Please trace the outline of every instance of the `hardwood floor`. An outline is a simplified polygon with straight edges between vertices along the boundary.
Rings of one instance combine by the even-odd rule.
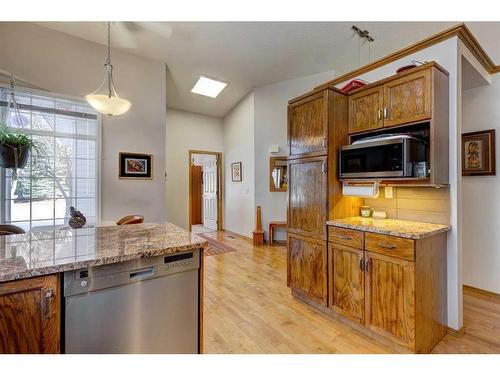
[[[204,347],[204,353],[393,353],[390,349],[370,338],[348,327],[292,297],[290,291],[286,286],[286,248],[282,246],[253,246],[251,240],[225,232],[213,232],[208,235],[238,250],[233,252],[205,257]],[[447,335],[435,349],[433,353],[500,353],[500,301],[467,291],[464,300],[465,335],[458,337]]]

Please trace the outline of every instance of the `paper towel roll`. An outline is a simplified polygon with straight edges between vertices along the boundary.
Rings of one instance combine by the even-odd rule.
[[[371,198],[377,198],[379,193],[379,186],[378,182],[373,182],[373,184],[355,185],[350,185],[346,182],[343,182],[342,193],[346,196],[353,196]]]

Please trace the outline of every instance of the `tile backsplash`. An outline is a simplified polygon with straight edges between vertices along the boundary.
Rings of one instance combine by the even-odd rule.
[[[449,188],[417,187],[393,187],[393,198],[385,198],[385,188],[381,186],[378,198],[364,198],[364,204],[370,206],[375,210],[385,211],[388,218],[397,219],[418,221],[441,224],[449,224],[450,218],[450,201]]]

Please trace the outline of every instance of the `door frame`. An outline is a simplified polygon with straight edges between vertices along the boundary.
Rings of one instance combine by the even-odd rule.
[[[217,163],[217,211],[218,209],[217,218],[217,231],[223,231],[222,220],[223,216],[222,211],[222,160],[222,152],[209,151],[197,150],[188,150],[188,161],[189,199],[188,197],[189,205],[189,230],[191,233],[192,225],[192,188],[191,167],[191,163],[192,155],[194,154],[215,155],[217,158],[216,165]]]

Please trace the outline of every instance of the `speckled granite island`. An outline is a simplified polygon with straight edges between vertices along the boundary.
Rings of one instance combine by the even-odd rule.
[[[67,280],[72,271],[84,270],[82,274],[75,276],[78,280],[78,287],[95,287],[99,282],[91,279],[93,274],[100,275],[95,270],[110,270],[113,265],[132,265],[141,269],[134,274],[127,275],[127,282],[139,288],[146,285],[144,281],[173,273],[172,266],[185,267],[190,260],[196,268],[198,285],[188,293],[196,293],[197,303],[195,314],[199,318],[195,332],[202,333],[203,257],[203,249],[208,242],[170,223],[156,224],[146,223],[120,226],[57,230],[0,237],[0,318],[8,324],[0,324],[0,353],[59,353],[64,346],[64,337],[61,341],[61,327],[64,327],[64,313],[65,295],[68,285],[75,289]],[[136,346],[132,346],[122,349],[129,352],[136,352]],[[161,259],[161,264],[153,265],[153,259]],[[200,335],[197,351],[202,351]],[[84,290],[73,294],[80,296],[85,295]],[[104,321],[107,317],[93,317]],[[182,254],[190,255],[189,259]],[[171,352],[176,350],[166,349]]]

